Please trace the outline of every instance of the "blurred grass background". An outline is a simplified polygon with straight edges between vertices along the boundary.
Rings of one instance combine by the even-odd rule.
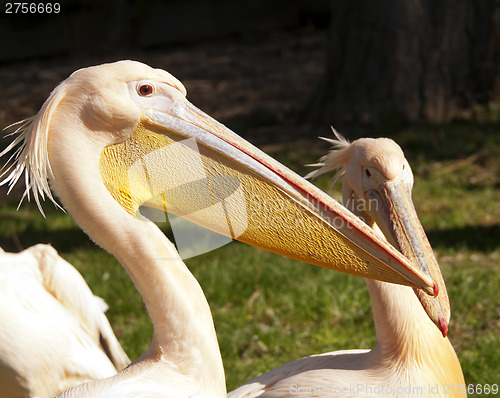
[[[460,359],[467,384],[499,384],[500,364],[500,141],[497,123],[456,122],[443,125],[412,125],[396,131],[380,129],[376,135],[389,135],[401,145],[413,169],[416,179],[413,197],[418,214],[438,257],[447,285],[452,308],[449,336]],[[260,250],[238,242],[234,242],[217,250],[185,261],[202,286],[212,309],[226,372],[228,391],[255,376],[299,357],[335,350],[372,347],[375,337],[369,296],[362,279],[308,265]],[[103,297],[110,306],[107,315],[120,341],[132,360],[144,353],[150,345],[152,327],[140,297],[124,271],[114,258],[94,245],[75,224],[70,216],[45,203],[46,219],[42,217],[33,203],[24,203],[16,212],[19,196],[0,201],[0,245],[7,251],[17,251],[40,242],[51,244],[82,273],[95,294]],[[303,176],[308,170],[303,164],[313,163],[329,149],[327,144],[318,140],[269,145],[260,147]],[[330,187],[329,176],[313,181],[324,190]],[[336,185],[330,193],[340,199],[340,186]],[[328,130],[316,135],[329,136]]]

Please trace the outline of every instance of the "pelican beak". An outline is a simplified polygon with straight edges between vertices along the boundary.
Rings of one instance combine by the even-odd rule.
[[[101,154],[100,165],[101,175],[107,188],[116,201],[133,216],[139,217],[144,206],[155,208],[183,218],[223,235],[289,257],[342,272],[419,288],[430,294],[435,294],[434,281],[350,212],[327,195],[195,107],[183,97],[175,102],[168,112],[146,109],[130,137],[124,142],[106,147]]]
[[[434,323],[438,326],[444,337],[447,335],[450,316],[450,305],[443,277],[436,258],[415,210],[411,197],[411,187],[402,180],[392,180],[379,185],[377,189],[367,190],[366,194],[369,200],[368,212],[378,225],[389,242],[414,263],[418,265],[424,273],[432,278],[437,284],[437,290],[434,296],[423,294],[421,290],[415,289],[416,293],[424,309]]]

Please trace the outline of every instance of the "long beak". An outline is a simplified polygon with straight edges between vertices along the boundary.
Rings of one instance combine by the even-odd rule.
[[[429,294],[435,294],[434,281],[400,253],[378,236],[358,218],[320,190],[250,144],[183,98],[175,103],[168,113],[148,109],[144,111],[141,120],[129,139],[122,143],[106,147],[101,155],[100,165],[103,181],[112,195],[130,214],[137,216],[142,205],[151,206],[188,219],[197,224],[219,233],[264,249],[306,262],[339,271],[422,289]]]
[[[401,180],[393,180],[381,184],[377,190],[369,190],[365,193],[369,199],[369,213],[383,232],[386,238],[408,258],[415,263],[428,275],[437,282],[439,293],[432,297],[416,290],[417,295],[429,317],[438,327],[444,336],[447,335],[450,316],[450,305],[443,277],[436,258],[415,210],[411,197],[411,188]]]

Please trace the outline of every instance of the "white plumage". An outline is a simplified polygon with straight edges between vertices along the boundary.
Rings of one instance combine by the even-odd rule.
[[[51,397],[75,385],[88,380],[108,377],[123,369],[130,361],[117,340],[104,313],[103,300],[93,295],[83,278],[74,267],[59,256],[52,246],[39,244],[19,253],[0,252],[0,398]]]

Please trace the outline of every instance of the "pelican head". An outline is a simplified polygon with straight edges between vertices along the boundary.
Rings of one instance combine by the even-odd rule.
[[[437,282],[439,293],[431,297],[416,289],[417,296],[431,319],[446,337],[450,315],[450,307],[445,284],[437,261],[415,210],[411,197],[414,180],[411,168],[400,146],[389,138],[362,138],[350,143],[334,130],[337,139],[325,139],[334,144],[334,149],[320,160],[321,168],[309,174],[308,177],[313,177],[331,170],[337,170],[336,178],[344,174],[342,197],[344,205],[360,217],[374,229],[380,229],[385,238]]]
[[[187,101],[186,90],[180,81],[167,72],[133,61],[120,61],[78,70],[57,86],[37,114],[17,125],[17,137],[2,155],[14,150],[13,163],[4,171],[2,183],[13,186],[24,173],[28,200],[31,194],[41,209],[39,200],[47,197],[56,203],[51,193],[51,188],[85,231],[91,235],[86,220],[91,213],[102,224],[115,222],[105,216],[116,213],[118,207],[125,217],[141,218],[143,207],[150,207],[186,218],[195,223],[225,235],[271,251],[317,265],[362,276],[412,286],[434,295],[434,280],[377,235],[350,212],[315,187],[238,136]]]

